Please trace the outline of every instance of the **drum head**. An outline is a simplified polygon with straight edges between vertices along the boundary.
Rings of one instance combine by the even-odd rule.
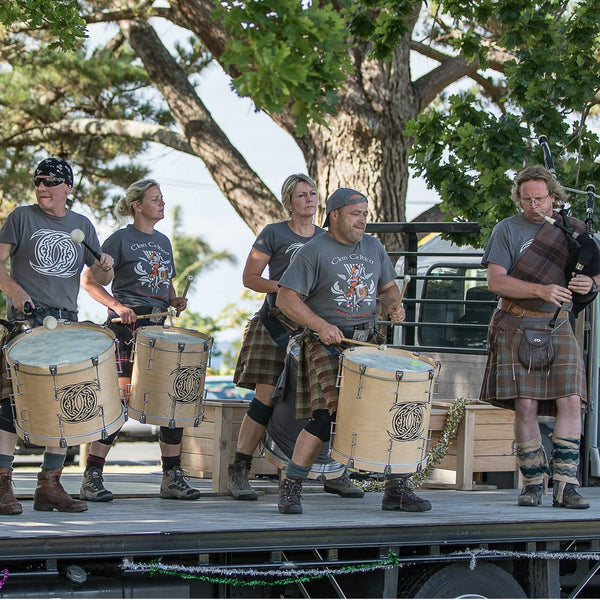
[[[386,371],[426,372],[431,371],[433,366],[413,355],[405,354],[391,353],[390,349],[382,350],[366,348],[361,348],[344,355],[346,360],[362,365]]]
[[[53,330],[48,330],[41,327],[35,329],[16,338],[7,351],[7,357],[10,362],[36,367],[70,365],[91,357],[101,355],[113,346],[113,337],[111,331],[95,327],[87,327],[74,324],[70,324]]]

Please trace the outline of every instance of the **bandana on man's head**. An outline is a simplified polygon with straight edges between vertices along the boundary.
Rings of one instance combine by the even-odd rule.
[[[65,160],[53,157],[42,160],[37,167],[34,174],[36,176],[52,176],[63,180],[69,186],[73,186],[73,172],[71,166]]]

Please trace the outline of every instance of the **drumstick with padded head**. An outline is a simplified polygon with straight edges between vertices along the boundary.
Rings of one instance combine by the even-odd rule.
[[[72,240],[76,243],[81,243],[84,247],[88,249],[93,256],[99,261],[101,260],[101,255],[90,246],[85,240],[84,232],[78,228],[72,230],[70,236]]]
[[[57,319],[53,316],[51,315],[47,315],[43,320],[42,324],[46,329],[51,330],[56,329],[58,323]]]

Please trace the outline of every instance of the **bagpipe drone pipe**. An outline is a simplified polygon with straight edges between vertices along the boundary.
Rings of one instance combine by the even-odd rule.
[[[574,275],[581,274],[591,277],[600,273],[600,244],[593,231],[593,215],[596,195],[594,185],[588,184],[585,191],[568,188],[563,189],[580,194],[587,194],[586,208],[585,231],[579,232],[569,225],[569,207],[563,205],[558,211],[563,221],[545,216],[545,220],[563,230],[566,236],[569,254],[565,270],[565,277],[568,282]],[[576,316],[596,298],[598,292],[594,291],[584,295],[573,292],[573,314]],[[541,136],[537,139],[543,150],[545,166],[555,179],[557,179],[556,172],[546,136]]]

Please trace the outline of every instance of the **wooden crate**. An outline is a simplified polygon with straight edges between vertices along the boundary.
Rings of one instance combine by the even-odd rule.
[[[198,427],[184,428],[182,441],[181,462],[182,467],[190,476],[202,478],[212,478],[212,488],[214,492],[225,493],[227,489],[228,465],[232,462],[235,452],[240,426],[248,407],[249,401],[226,401],[206,400],[204,419]],[[278,469],[264,458],[259,456],[257,451],[253,460],[251,475],[261,474],[268,475],[274,475],[278,474]]]
[[[465,415],[458,429],[456,437],[450,445],[446,457],[435,467],[456,471],[456,488],[463,490],[473,489],[474,473],[495,472],[517,472],[516,452],[514,442],[514,411],[495,407],[487,403],[474,401],[466,406]],[[430,425],[432,447],[438,442],[445,423],[448,408],[452,403],[433,401]]]

